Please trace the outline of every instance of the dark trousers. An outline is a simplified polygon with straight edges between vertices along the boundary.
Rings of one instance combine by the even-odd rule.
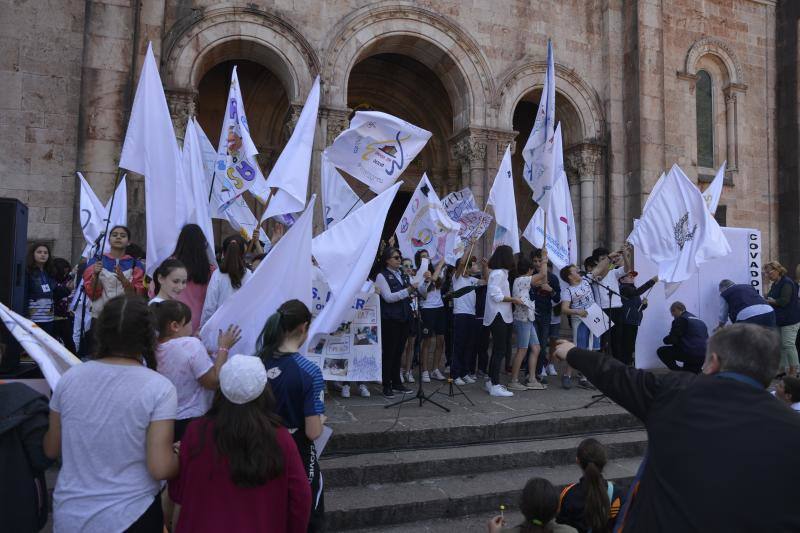
[[[621,348],[620,355],[618,359],[626,365],[631,365],[633,362],[633,357],[635,349],[635,344],[638,332],[638,326],[629,324],[620,324],[619,326],[621,330]]]
[[[482,316],[476,317],[474,326],[476,334],[473,353],[470,362],[470,372],[475,372],[476,367],[481,372],[487,374],[489,357],[488,350],[490,339],[490,327],[483,325],[483,320]]]
[[[657,349],[657,354],[659,358],[670,370],[678,371],[682,370],[692,372],[696,374],[700,372],[704,361],[703,358],[686,354],[678,346],[663,346]],[[682,368],[677,365],[676,360],[684,363]]]
[[[547,355],[549,348],[549,341],[551,324],[550,323],[551,317],[548,313],[541,316],[537,315],[535,320],[534,325],[541,348],[535,371],[535,375],[540,375],[547,364]],[[530,352],[530,347],[528,351]]]
[[[450,306],[445,306],[445,331],[444,336],[446,365],[452,367],[454,359],[454,352],[455,348],[454,343],[455,342],[454,335],[454,315]]]
[[[153,502],[148,508],[124,533],[162,533],[164,528],[163,512],[161,504],[161,495],[157,494]]]
[[[736,323],[746,323],[758,325],[766,327],[776,327],[776,320],[774,311],[772,312],[766,313],[754,316],[744,320],[738,321]]]
[[[475,343],[477,336],[478,330],[475,326],[476,321],[474,315],[464,314],[452,314],[453,333],[452,337],[453,345],[453,354],[450,374],[452,378],[464,377],[466,375],[474,372],[474,365]]]
[[[498,313],[490,326],[492,338],[492,352],[489,364],[489,375],[492,385],[500,384],[499,376],[503,359],[511,357],[511,339],[512,325],[505,322]]]
[[[601,336],[601,349],[621,361],[622,353],[622,329],[621,327],[623,319],[622,308],[613,308],[603,309],[604,312],[614,324],[612,327]]]
[[[386,318],[381,318],[382,350],[382,381],[384,387],[401,386],[400,373],[401,359],[409,332],[409,323],[406,321],[399,321]]]
[[[71,318],[56,319],[52,324],[53,331],[51,335],[57,340],[59,340],[71,353],[76,354],[76,348],[73,339],[73,319]]]

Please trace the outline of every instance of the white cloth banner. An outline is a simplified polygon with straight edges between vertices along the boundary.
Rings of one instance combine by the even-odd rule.
[[[146,242],[147,249],[146,273],[151,276],[161,263],[172,254],[181,227],[176,219],[178,184],[183,182],[181,156],[177,142],[172,121],[151,44],[148,48],[137,88],[120,159],[119,167],[144,175],[145,191]]]
[[[221,190],[225,196],[220,206],[223,210],[233,203],[238,196],[249,190],[263,202],[267,199],[262,196],[265,190],[263,186],[264,179],[256,159],[258,151],[250,136],[249,127],[246,117],[244,104],[239,84],[236,65],[232,73],[225,113],[217,151],[216,172],[216,179],[220,179],[224,182]]]
[[[460,224],[459,236],[464,246],[470,246],[479,239],[488,228],[492,221],[493,217],[477,208],[472,191],[468,188],[451,193],[442,199],[442,204],[449,217]]]
[[[711,183],[702,194],[704,200],[711,214],[714,215],[719,204],[719,203],[723,189],[725,170],[727,161],[724,161],[716,173],[715,177]]]
[[[320,79],[318,75],[310,91],[296,125],[289,140],[269,174],[266,184],[268,189],[277,188],[261,218],[261,222],[276,215],[301,212],[304,208],[307,194],[314,136],[317,120],[320,96]]]
[[[360,208],[364,204],[339,173],[335,166],[329,162],[323,153],[321,157],[321,171],[322,197],[325,227],[329,228],[342,220],[350,213]]]
[[[423,148],[431,136],[430,132],[391,115],[375,111],[358,111],[353,118],[348,129],[341,133],[325,151],[326,156],[332,164],[366,184],[376,194],[382,192],[394,183]]]
[[[613,321],[606,315],[597,303],[593,303],[590,307],[586,308],[587,313],[587,317],[579,317],[582,322],[589,328],[593,336],[597,337],[601,336],[614,325]]]
[[[11,335],[15,337],[25,351],[38,365],[51,389],[55,390],[57,384],[61,376],[71,367],[82,362],[61,344],[46,333],[37,325],[28,319],[16,313],[0,302],[0,319],[9,331]]]
[[[659,265],[658,278],[666,283],[679,283],[689,278],[698,271],[699,266],[707,261],[728,255],[731,249],[721,229],[708,210],[706,204],[697,188],[675,164],[654,194],[644,213],[627,240],[636,247],[636,252]]]
[[[537,248],[542,248],[544,243],[545,219],[546,217],[547,243],[548,257],[559,270],[570,264],[577,264],[577,237],[572,202],[567,178],[563,168],[562,140],[559,126],[556,131],[554,143],[554,153],[555,165],[558,175],[547,204],[540,204],[522,235]]]
[[[544,83],[537,113],[531,133],[523,149],[522,153],[525,163],[523,173],[525,181],[532,189],[534,201],[539,204],[546,203],[551,189],[558,177],[550,163],[550,156],[552,148],[548,143],[553,137],[555,130],[555,92],[554,61],[552,47],[552,42],[548,39],[547,64]]]
[[[506,150],[489,194],[489,200],[487,205],[492,205],[496,224],[492,248],[494,250],[501,245],[509,245],[515,253],[519,253],[520,249],[519,234],[512,170],[510,148],[510,144]]]
[[[267,320],[281,304],[292,299],[300,299],[311,309],[312,279],[311,246],[313,214],[315,196],[312,196],[304,213],[286,234],[273,247],[247,283],[247,290],[238,290],[224,302],[200,330],[200,336],[209,352],[216,351],[218,344],[218,333],[232,324],[238,325],[242,330],[241,340],[231,349],[235,353],[251,355],[256,354],[257,340]]]
[[[348,299],[348,307],[333,331],[329,334],[309,332],[309,341],[306,357],[320,366],[324,380],[362,382],[380,382],[382,369],[381,352],[380,298],[375,292],[357,293],[354,298]],[[324,280],[316,280],[313,285],[312,315],[316,316],[324,312],[331,303],[331,294]],[[318,316],[312,321],[312,325],[319,320]]]
[[[439,262],[443,257],[447,264],[454,265],[456,261],[463,253],[464,248],[459,237],[460,224],[449,217],[425,173],[421,179],[410,200],[400,220],[396,232],[399,247],[404,257],[413,258],[417,250],[426,250],[434,264]]]
[[[127,226],[127,199],[126,176],[122,177],[114,194],[113,211],[109,218],[109,211],[111,207],[111,198],[104,206],[100,201],[82,174],[77,172],[80,182],[80,219],[82,232],[87,243],[82,253],[82,257],[91,257],[96,253],[95,242],[106,228],[106,222],[108,218],[108,230],[117,225]],[[110,242],[106,239],[105,252],[110,251]]]
[[[182,214],[183,218],[178,220],[180,225],[195,224],[200,227],[209,245],[206,249],[209,260],[213,265],[217,266],[216,256],[214,250],[214,235],[208,200],[208,190],[206,186],[206,173],[202,150],[194,118],[190,116],[186,127],[182,155],[184,183],[185,189],[179,192],[179,205],[183,204]]]

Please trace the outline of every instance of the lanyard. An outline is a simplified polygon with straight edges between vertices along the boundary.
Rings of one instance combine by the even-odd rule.
[[[743,383],[748,384],[763,391],[764,387],[753,378],[739,373],[727,371],[728,372],[721,372],[717,374],[717,377],[725,379],[731,379]]]

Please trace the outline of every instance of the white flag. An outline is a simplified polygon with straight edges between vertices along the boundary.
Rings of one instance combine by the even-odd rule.
[[[697,187],[688,179],[680,168],[674,165],[665,178],[627,240],[635,246],[637,254],[640,253],[659,266],[658,278],[666,283],[678,283],[687,279],[698,271],[698,266],[707,261],[728,255],[731,249],[721,229],[710,213]]]
[[[510,144],[506,150],[489,194],[488,205],[493,206],[496,228],[492,246],[493,250],[502,245],[510,245],[515,254],[520,252],[519,231],[517,218],[510,149]]]
[[[77,172],[80,182],[80,219],[82,232],[87,243],[82,253],[82,257],[90,257],[97,252],[95,243],[102,232],[106,230],[106,222],[109,217],[108,212],[111,207],[111,198],[104,207],[82,174]],[[108,230],[117,225],[127,225],[127,199],[126,178],[123,174],[114,194],[113,212],[108,223]],[[110,242],[106,239],[105,253],[110,251]]]
[[[714,215],[718,206],[723,189],[725,171],[727,162],[725,161],[718,170],[715,177],[711,183],[702,194],[708,208],[711,214]]]
[[[203,159],[206,175],[205,196],[208,201],[208,192],[213,187],[209,208],[210,215],[214,218],[225,220],[247,240],[251,239],[258,222],[243,197],[239,196],[225,209],[220,208],[225,202],[225,198],[230,195],[223,191],[225,180],[221,178],[215,180],[214,175],[217,153],[207,136],[194,118],[195,128],[203,155]],[[264,239],[264,233],[260,231],[260,236]]]
[[[460,224],[460,229],[459,236],[461,239],[464,247],[470,246],[479,239],[488,228],[493,220],[492,216],[478,209],[472,192],[468,187],[459,191],[452,192],[442,199],[442,204],[449,217]]]
[[[396,232],[399,247],[404,257],[413,258],[416,252],[420,250],[426,250],[432,262],[437,264],[443,257],[447,264],[453,265],[463,252],[463,246],[459,237],[460,224],[449,217],[425,173],[421,179],[410,200],[400,220]]]
[[[376,194],[382,192],[394,183],[423,148],[431,136],[430,132],[391,115],[375,111],[358,111],[353,118],[348,129],[339,135],[331,146],[326,148],[325,153],[331,163],[366,184]]]
[[[210,244],[207,248],[207,254],[211,263],[217,265],[214,249],[214,236],[211,217],[209,212],[208,191],[206,184],[206,173],[202,150],[196,128],[196,122],[192,116],[187,122],[184,140],[183,150],[184,182],[185,190],[178,192],[178,196],[186,203],[186,207],[183,220],[178,219],[181,226],[192,223],[199,226]]]
[[[272,197],[267,208],[262,215],[261,221],[277,215],[300,212],[304,208],[307,194],[314,136],[316,128],[320,95],[320,80],[318,75],[307,98],[301,114],[290,138],[270,173],[266,184],[268,189],[277,188],[276,193]]]
[[[547,244],[548,257],[558,269],[571,264],[577,264],[577,243],[576,230],[571,196],[568,182],[563,165],[563,152],[560,125],[556,131],[554,145],[554,167],[557,172],[557,177],[547,204],[540,204],[522,235],[537,248],[542,248],[543,244],[546,218]]]
[[[54,390],[61,376],[71,367],[82,362],[61,344],[46,333],[37,325],[28,319],[16,313],[0,302],[0,319],[8,330],[17,340],[25,351],[38,365],[50,388]]]
[[[329,228],[342,220],[350,213],[360,208],[364,203],[350,187],[335,167],[327,159],[323,153],[321,159],[321,174],[323,210],[325,227]]]
[[[176,219],[177,193],[178,183],[183,183],[181,158],[172,122],[151,45],[149,44],[136,92],[120,160],[119,167],[144,175],[147,256],[146,273],[151,276],[157,267],[172,254],[181,228]]]
[[[552,43],[548,39],[547,64],[545,78],[536,118],[530,135],[523,149],[522,153],[525,163],[523,173],[525,181],[532,188],[534,201],[539,204],[546,204],[549,192],[557,178],[557,173],[550,164],[550,153],[552,146],[547,144],[553,137],[555,130],[555,89],[554,66]]]
[[[352,307],[356,295],[361,292],[375,259],[387,213],[400,186],[399,182],[376,197],[342,221],[313,239],[312,252],[323,274],[332,294],[331,298],[309,328],[308,340],[312,339],[317,333],[326,334],[334,332]]]
[[[219,330],[224,330],[231,324],[237,324],[242,330],[242,337],[233,349],[237,353],[255,355],[258,338],[269,316],[273,314],[281,304],[292,299],[302,300],[310,309],[312,292],[312,273],[311,248],[313,213],[315,196],[312,196],[304,213],[283,237],[273,247],[247,283],[247,290],[241,290],[231,295],[203,326],[200,331],[200,336],[209,351],[216,351]]]
[[[660,188],[662,187],[666,177],[666,174],[662,172],[661,176],[660,176],[647,198],[643,207],[642,212],[644,213],[648,208],[653,198],[657,196]]]
[[[248,190],[256,194],[263,194],[263,190],[257,191],[251,189],[258,183],[264,179],[256,159],[258,152],[251,138],[238,79],[236,66],[234,66],[217,153],[216,171],[216,179],[222,179],[223,183],[222,191],[225,197],[219,209],[224,209],[234,202],[236,198]]]

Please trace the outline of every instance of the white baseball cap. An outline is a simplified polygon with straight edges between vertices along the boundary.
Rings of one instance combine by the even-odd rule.
[[[267,374],[263,363],[259,357],[240,354],[236,354],[229,358],[227,362],[222,366],[219,378],[221,392],[228,400],[236,404],[244,404],[259,397],[267,384]]]

